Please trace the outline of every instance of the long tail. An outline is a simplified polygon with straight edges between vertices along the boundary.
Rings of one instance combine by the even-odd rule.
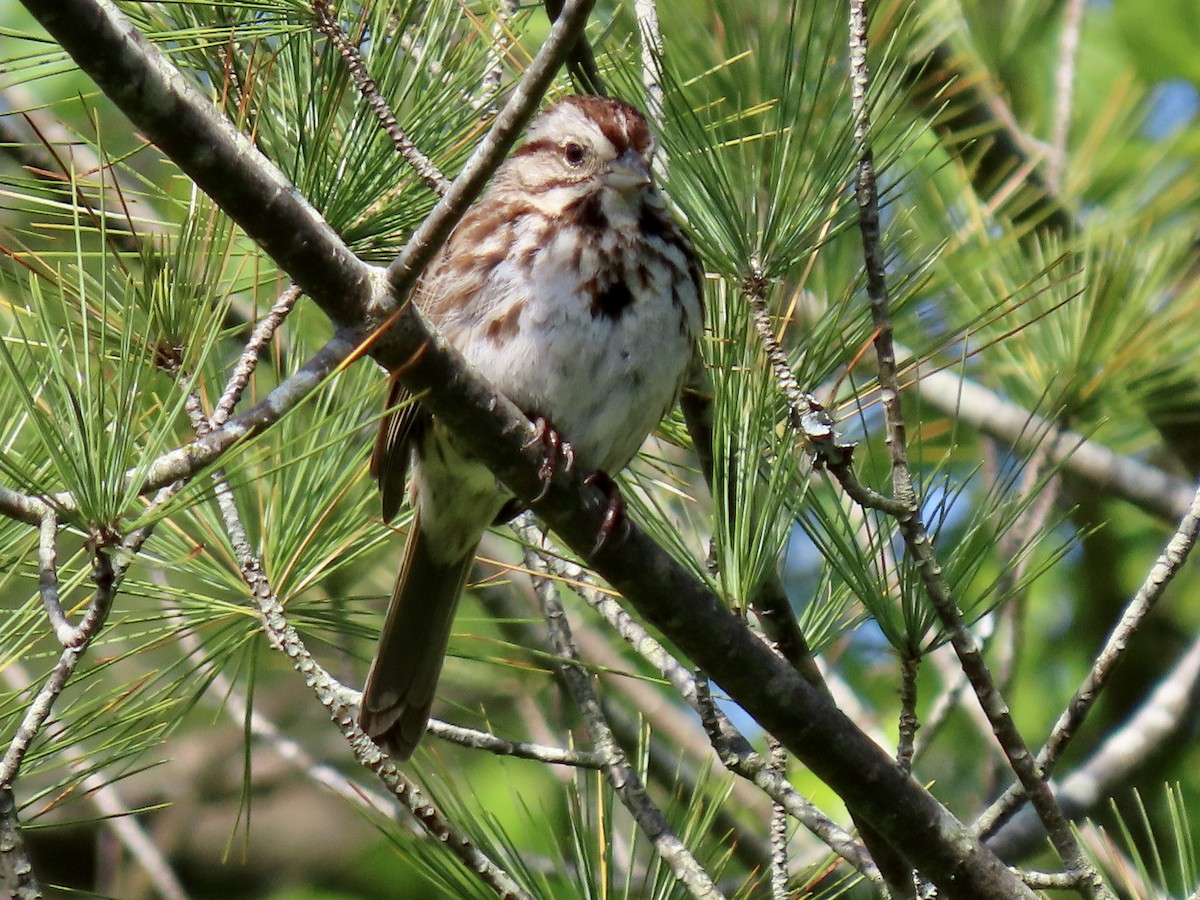
[[[419,514],[413,521],[406,547],[405,557],[392,594],[375,659],[370,670],[363,693],[359,721],[364,730],[394,758],[401,761],[410,758],[425,731],[448,644],[454,613],[472,562],[478,542],[461,558],[447,563],[436,560],[429,552],[427,536],[421,531]]]

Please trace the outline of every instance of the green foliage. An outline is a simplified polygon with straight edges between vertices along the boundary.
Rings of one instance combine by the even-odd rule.
[[[186,753],[213,753],[239,809],[220,818],[221,845],[269,858],[252,837],[259,804],[329,771],[287,775],[264,763],[247,714],[224,726],[236,692],[362,796],[379,785],[351,765],[326,716],[265,637],[219,504],[222,490],[238,504],[248,544],[301,637],[345,684],[361,684],[401,539],[381,522],[366,462],[385,387],[370,362],[344,368],[268,431],[240,443],[163,505],[151,505],[146,473],[217,407],[249,331],[288,285],[287,276],[116,111],[11,2],[0,37],[0,90],[33,113],[65,123],[66,136],[25,135],[14,148],[49,153],[52,172],[0,162],[0,484],[51,502],[62,518],[57,560],[63,605],[76,622],[92,594],[92,551],[147,525],[154,531],[122,580],[113,615],[23,763],[23,820],[49,829],[92,819],[84,776],[130,787],[136,811],[151,812],[170,791],[135,793],[139,784],[172,779]],[[1164,530],[1040,451],[1001,445],[921,395],[920,377],[938,369],[970,378],[1023,408],[1127,455],[1193,476],[1200,367],[1195,235],[1200,228],[1200,126],[1188,118],[1163,137],[1145,129],[1159,79],[1198,80],[1188,2],[1086,4],[1065,148],[1050,147],[1059,114],[1061,2],[880,2],[872,24],[871,139],[882,192],[887,277],[917,496],[945,582],[999,672],[1022,732],[1035,750],[1164,541]],[[844,4],[661,2],[664,184],[705,261],[706,334],[701,351],[712,388],[716,455],[710,491],[677,411],[621,480],[631,514],[689,570],[742,613],[781,572],[804,634],[885,742],[896,732],[898,659],[920,662],[918,719],[928,716],[950,679],[928,661],[948,639],[892,517],[856,506],[799,441],[750,312],[760,297],[796,382],[833,412],[863,484],[886,495],[892,488],[853,188],[859,154],[853,132]],[[284,174],[364,260],[387,263],[437,199],[399,155],[301,0],[119,4],[122,10]],[[500,758],[430,740],[408,770],[456,825],[535,897],[667,897],[686,895],[600,774]],[[731,896],[765,897],[767,802],[720,770],[692,711],[663,678],[581,604],[571,601],[586,659],[637,769],[679,836]],[[495,63],[507,88],[548,28],[537,4],[500,23],[495,2],[337,3],[334,11],[408,136],[451,178],[490,122],[482,74]],[[495,566],[464,602],[439,700],[449,719],[506,737],[571,747],[582,733],[556,693],[539,617],[525,602],[516,545],[495,543]],[[40,605],[37,530],[0,516],[0,729],[11,738],[60,652]],[[1128,893],[1195,891],[1195,776],[1166,752],[1171,791],[1097,817],[1128,860],[1097,862]],[[436,843],[373,811],[363,815],[359,882],[270,884],[279,896],[486,896],[492,892]],[[919,758],[917,774],[957,814],[969,818],[1006,778],[993,770],[993,740],[961,712],[964,699]],[[1094,715],[1076,756],[1088,757],[1158,680],[1196,629],[1195,576],[1187,571],[1154,619],[1155,645],[1123,666],[1129,685]],[[647,101],[634,3],[601,3],[589,31],[606,84],[635,103]],[[239,411],[295,373],[331,333],[323,314],[302,299],[256,365]],[[867,892],[792,825],[794,896],[860,896]],[[993,98],[991,126],[956,134],[932,128],[970,84]],[[1027,217],[1033,182],[1065,153],[1053,192],[1076,228],[1050,229]],[[935,43],[948,49],[963,78],[917,105],[919,70]],[[985,171],[994,130],[1011,124],[1029,170]],[[815,776],[791,764],[790,780],[845,826],[844,809]],[[755,752],[768,752],[762,727],[725,706]],[[300,847],[275,847],[292,867],[307,863]],[[212,738],[225,727],[237,734],[233,752]],[[573,90],[565,73],[550,93]]]

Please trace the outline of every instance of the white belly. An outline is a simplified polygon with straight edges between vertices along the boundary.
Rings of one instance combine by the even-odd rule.
[[[659,265],[648,279],[644,269],[639,274],[634,257],[619,252],[610,258],[631,298],[618,316],[599,314],[577,284],[572,249],[556,239],[540,250],[531,281],[539,290],[522,283],[508,262],[497,267],[490,284],[495,297],[524,296],[526,300],[518,316],[503,329],[492,327],[495,316],[471,323],[472,336],[456,335],[453,342],[464,350],[470,362],[527,413],[544,415],[573,446],[578,464],[586,471],[599,469],[615,474],[629,462],[648,433],[654,429],[676,399],[700,324],[700,302],[689,279],[673,291],[674,277],[668,267]],[[496,300],[492,308],[507,308],[504,300]],[[678,252],[682,270],[686,273],[686,262]]]

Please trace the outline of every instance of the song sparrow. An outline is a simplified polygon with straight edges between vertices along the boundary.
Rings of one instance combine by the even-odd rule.
[[[695,254],[651,182],[652,138],[644,117],[621,100],[581,96],[564,99],[535,117],[524,143],[498,171],[482,197],[468,212],[417,287],[413,298],[425,315],[476,368],[538,424],[551,458],[542,476],[552,473],[554,451],[589,471],[614,472],[624,467],[675,401],[702,324],[700,272]],[[401,505],[411,452],[416,512],[375,658],[364,689],[360,717],[364,730],[398,759],[408,759],[425,731],[457,604],[483,531],[495,521],[512,497],[489,471],[458,448],[452,434],[411,401],[383,419],[371,466],[381,488],[384,519],[391,520]],[[394,379],[389,406],[411,398]]]

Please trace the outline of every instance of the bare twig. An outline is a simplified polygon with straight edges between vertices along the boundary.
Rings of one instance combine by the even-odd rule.
[[[1075,887],[1077,879],[1069,873],[1050,873],[1019,869],[1015,869],[1016,874],[1029,886],[1041,890],[1069,890]]]
[[[600,695],[603,710],[621,747],[644,747],[647,784],[653,789],[655,781],[685,803],[704,794],[705,775],[718,760],[695,758],[688,750],[694,747],[701,756],[707,741],[698,721],[679,705],[664,702],[658,685],[638,678],[621,678],[608,683],[611,689]],[[771,806],[751,782],[738,780],[731,784],[729,797],[713,817],[708,833],[729,845],[748,870],[765,871],[769,864],[769,845],[745,813],[767,815]],[[513,591],[489,590],[479,593],[489,612],[509,639],[522,646],[549,646],[548,632],[519,607]],[[607,632],[582,620],[572,631],[581,654],[604,672],[622,671],[628,664]],[[543,743],[551,743],[552,730],[545,719],[544,710],[530,702],[531,695],[526,695],[522,717]],[[564,574],[559,557],[543,553],[549,571],[589,603],[593,592],[603,593],[603,588],[580,588]],[[520,579],[510,584],[540,610],[540,603],[529,580]]]
[[[484,750],[497,755],[528,759],[554,765],[562,765],[588,769],[602,769],[605,764],[604,758],[596,752],[572,750],[528,742],[507,740],[488,733],[431,719],[428,728],[428,733],[439,738],[468,748]]]
[[[149,490],[192,478],[200,471],[212,465],[235,444],[265,430],[306,399],[314,391],[320,388],[328,377],[347,363],[361,347],[359,331],[339,331],[299,369],[283,381],[258,403],[244,413],[230,418],[221,428],[215,429],[191,442],[164,454],[152,462],[145,473],[145,489]],[[67,494],[53,496],[54,503],[67,509],[75,506],[74,496]]]
[[[475,108],[485,109],[489,112],[495,112],[495,102],[503,81],[504,71],[504,59],[511,47],[511,22],[518,12],[520,7],[519,0],[499,0],[491,32],[491,45],[488,52],[488,63],[481,81],[480,96]]]
[[[280,295],[266,316],[256,324],[241,354],[227,385],[213,411],[208,423],[211,428],[220,428],[224,426],[242,395],[257,366],[260,355],[299,298],[300,290],[294,285],[290,285]]]
[[[627,643],[670,681],[683,700],[697,712],[720,760],[729,770],[753,783],[831,849],[872,881],[881,885],[882,881],[878,871],[860,844],[796,790],[784,775],[753,749],[749,742],[725,715],[708,698],[706,687],[623,609],[615,599],[595,587],[588,573],[575,564],[547,552],[540,552],[539,558],[546,569],[567,584],[607,621]],[[518,519],[518,534],[529,547],[544,547],[546,538],[528,514]]]
[[[0,782],[0,884],[12,900],[40,900],[43,896],[19,825],[18,812],[11,784]]]
[[[1058,784],[1057,796],[1065,812],[1074,820],[1088,815],[1123,785],[1152,757],[1193,730],[1200,704],[1200,639],[1196,639],[1133,715],[1108,736],[1092,755]],[[1015,816],[986,843],[1005,859],[1015,859],[1044,844],[1044,832],[1037,819],[1028,809]]]
[[[790,894],[788,884],[789,877],[788,866],[788,815],[784,805],[776,801],[773,805],[769,829],[771,849],[771,891],[773,900],[788,900]],[[769,740],[770,751],[769,764],[781,777],[786,779],[787,754],[785,748],[773,739]]]
[[[694,898],[720,898],[724,896],[717,888],[711,878],[671,828],[662,813],[647,794],[639,776],[629,764],[606,721],[588,674],[579,665],[579,658],[554,580],[542,575],[534,577],[536,592],[541,602],[556,654],[563,660],[561,673],[574,703],[579,710],[596,751],[605,760],[604,771],[618,796],[679,881]],[[545,572],[541,557],[531,547],[525,551],[526,564],[532,572]]]
[[[1058,64],[1055,75],[1055,100],[1046,176],[1047,186],[1051,192],[1057,193],[1062,190],[1073,105],[1074,88],[1081,27],[1085,5],[1084,0],[1068,0],[1063,5]]]
[[[185,900],[187,894],[161,849],[149,836],[113,782],[114,778],[102,770],[93,768],[96,761],[70,739],[67,728],[58,722],[52,721],[45,726],[45,733],[59,754],[74,768],[86,772],[81,780],[89,800],[101,815],[104,826],[113,833],[153,884],[156,894],[166,900]],[[24,690],[32,681],[20,663],[9,663],[3,670],[3,678],[12,690]]]
[[[330,40],[344,60],[348,71],[355,85],[393,143],[396,149],[431,190],[440,195],[446,192],[448,181],[436,166],[408,137],[398,123],[389,103],[382,95],[377,84],[371,76],[361,55],[341,28],[327,0],[313,0],[312,4],[317,29]]]
[[[96,587],[82,622],[69,636],[71,640],[65,644],[59,659],[26,712],[0,764],[0,787],[11,787],[29,747],[42,729],[52,710],[53,706],[73,674],[84,652],[103,624],[111,607],[117,581],[112,563],[106,551],[95,551],[93,577]]]
[[[1048,776],[1066,746],[1078,731],[1099,695],[1106,685],[1129,643],[1190,554],[1200,533],[1200,489],[1198,489],[1190,509],[1134,596],[1066,708],[1060,716],[1046,742],[1038,753],[1037,761]],[[1015,786],[1007,791],[980,817],[975,827],[984,839],[994,833],[1019,807],[1024,792]]]
[[[870,75],[867,57],[867,0],[850,0],[850,35],[851,101],[854,114],[854,133],[859,155],[856,190],[869,301],[875,333],[874,342],[889,451],[892,462],[892,497],[908,509],[895,518],[929,596],[1010,764],[1031,799],[1067,869],[1078,877],[1083,896],[1109,898],[1110,892],[1081,849],[1043,774],[1037,767],[1012,719],[1007,703],[997,691],[974,638],[968,630],[934,554],[931,541],[920,515],[906,448],[906,431],[901,403],[879,214],[879,202],[870,137],[870,121],[867,96]]]
[[[328,673],[312,656],[298,633],[287,621],[284,609],[248,542],[236,502],[227,485],[220,481],[216,489],[218,505],[243,578],[260,613],[269,640],[273,647],[286,655],[328,712],[346,740],[356,760],[378,777],[383,784],[416,818],[423,828],[463,862],[477,877],[503,897],[525,898],[529,896],[508,874],[485,855],[466,834],[457,829],[379,749],[358,725],[354,707],[357,698]]]
[[[52,509],[46,509],[39,528],[38,560],[39,580],[39,592],[43,607],[50,622],[56,638],[63,647],[76,646],[76,630],[68,620],[60,602],[57,563],[58,520],[56,515]]]

